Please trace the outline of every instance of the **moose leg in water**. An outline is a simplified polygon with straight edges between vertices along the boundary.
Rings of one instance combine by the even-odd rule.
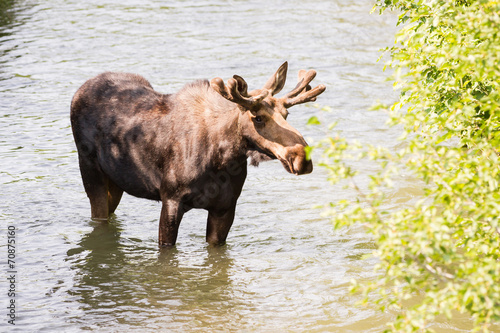
[[[211,244],[224,244],[234,219],[236,204],[234,206],[224,211],[213,210],[209,211],[207,223],[206,237],[206,241]]]
[[[180,202],[168,199],[163,200],[163,201],[159,224],[159,243],[160,247],[169,247],[175,245],[178,234],[180,223],[184,213],[182,208]]]
[[[116,209],[122,197],[124,191],[120,188],[112,181],[108,178],[108,210],[109,214],[113,214]]]
[[[114,212],[118,205],[124,191],[121,189],[108,178],[98,167],[96,163],[92,163],[92,159],[84,158],[79,157],[79,161],[80,169],[85,190],[90,201],[91,207],[91,214],[92,218],[106,219],[110,214]]]

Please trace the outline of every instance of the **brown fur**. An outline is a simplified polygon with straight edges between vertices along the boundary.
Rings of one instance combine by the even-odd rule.
[[[271,78],[263,89],[247,94],[245,81],[239,77],[227,87],[218,79],[197,81],[187,85],[175,94],[161,94],[155,91],[146,79],[135,74],[117,73],[104,73],[88,81],[76,92],[71,105],[71,122],[79,158],[80,169],[85,190],[90,200],[92,217],[105,219],[116,210],[124,191],[138,197],[163,201],[159,229],[159,246],[172,246],[176,242],[179,224],[184,213],[193,208],[202,208],[208,211],[206,240],[210,243],[224,243],[234,218],[235,207],[247,174],[247,157],[251,157],[251,164],[256,165],[262,161],[279,158],[287,171],[297,174],[312,172],[312,163],[305,158],[304,148],[307,144],[299,133],[286,122],[287,111],[283,103],[293,103],[295,97],[285,96],[287,100],[277,99],[272,96],[283,87],[286,76],[286,62]],[[312,94],[305,88],[298,87],[301,102],[311,100],[322,92],[324,87]]]

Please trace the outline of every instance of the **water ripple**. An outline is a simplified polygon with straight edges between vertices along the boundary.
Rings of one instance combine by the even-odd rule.
[[[368,15],[373,1],[256,1],[177,1],[167,6],[164,1],[59,1],[18,1],[0,23],[0,219],[18,228],[20,289],[20,331],[147,331],[166,330],[174,332],[239,331],[351,331],[380,331],[389,316],[353,306],[358,297],[347,293],[351,277],[373,278],[373,260],[360,259],[374,247],[361,227],[336,232],[313,205],[356,195],[346,190],[333,189],[324,182],[325,173],[318,169],[306,178],[288,175],[277,161],[262,164],[258,169],[251,168],[238,206],[236,219],[226,246],[215,248],[205,245],[206,212],[194,211],[184,216],[176,249],[159,254],[156,243],[160,204],[125,196],[113,220],[106,224],[90,220],[88,201],[82,187],[69,121],[69,106],[73,94],[84,81],[105,70],[142,73],[159,91],[173,92],[194,79],[243,75],[252,87],[260,86],[285,59],[291,64],[287,90],[295,86],[296,72],[303,67],[318,69],[317,81],[329,87],[319,101],[334,108],[327,121],[339,120],[339,130],[348,137],[367,142],[379,141],[392,145],[397,134],[386,130],[384,115],[366,111],[375,99],[394,99],[390,85],[385,84],[380,64],[376,64],[378,49],[392,43],[394,17]],[[291,110],[290,123],[311,139],[319,139],[323,134],[304,125],[317,108],[300,105]],[[410,185],[394,192],[399,205],[414,197],[415,189]]]

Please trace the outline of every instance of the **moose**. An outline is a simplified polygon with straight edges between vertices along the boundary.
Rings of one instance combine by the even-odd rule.
[[[176,242],[180,223],[184,213],[195,207],[208,210],[206,241],[210,244],[224,244],[235,217],[235,208],[247,175],[247,161],[256,166],[263,161],[278,159],[287,172],[297,175],[307,174],[313,171],[312,161],[307,159],[305,148],[307,144],[301,134],[286,121],[288,114],[287,108],[316,99],[327,88],[322,84],[312,89],[309,83],[317,76],[314,70],[299,70],[297,86],[282,98],[273,97],[285,86],[288,65],[286,61],[269,79],[261,89],[249,91],[246,81],[236,74],[225,83],[220,77],[210,80],[199,80],[186,85],[175,94],[162,94],[156,91],[146,79],[136,74],[107,72],[88,80],[76,92],[71,103],[71,123],[78,154],[80,171],[86,193],[90,201],[92,218],[106,219],[116,210],[124,191],[134,196],[163,202],[159,223],[159,247],[172,247]]]

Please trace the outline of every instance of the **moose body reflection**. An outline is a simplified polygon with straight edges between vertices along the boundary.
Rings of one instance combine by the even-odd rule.
[[[317,73],[313,70],[299,72],[299,81],[296,87],[282,98],[273,97],[284,87],[288,65],[286,61],[261,89],[248,92],[245,80],[236,75],[225,83],[219,78],[191,83],[175,94],[160,94],[140,75],[121,73],[104,73],[88,81],[76,92],[71,105],[71,123],[78,152],[80,169],[85,190],[90,200],[92,218],[107,218],[117,207],[124,191],[138,197],[162,201],[159,229],[159,246],[173,246],[176,241],[180,222],[184,213],[193,208],[202,208],[208,211],[206,242],[217,244],[224,243],[234,218],[236,204],[247,174],[247,158],[251,157],[251,164],[256,165],[261,161],[279,159],[287,171],[297,175],[310,173],[313,167],[304,150],[307,144],[299,132],[286,122],[289,107],[313,100],[326,89],[322,84],[312,90],[309,84]]]

